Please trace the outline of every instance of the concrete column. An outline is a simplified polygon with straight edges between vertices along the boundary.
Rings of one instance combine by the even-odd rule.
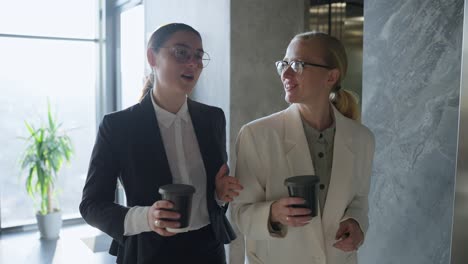
[[[238,132],[242,125],[253,120],[270,114],[288,107],[283,97],[285,96],[279,76],[276,72],[275,61],[280,60],[284,57],[285,51],[292,37],[296,34],[304,31],[305,25],[306,0],[236,0],[231,2],[231,83],[230,98],[231,120],[230,145],[234,146]],[[234,147],[231,150],[231,156],[234,156]]]
[[[230,157],[235,159],[235,142],[240,128],[245,124],[255,119],[263,117],[286,108],[287,104],[284,99],[285,94],[274,64],[278,60],[283,58],[288,45],[293,36],[305,30],[305,26],[307,7],[307,1],[301,0],[236,0],[231,2],[231,49],[230,96],[230,144],[231,148]],[[241,237],[230,245],[229,263],[244,264],[244,242]]]

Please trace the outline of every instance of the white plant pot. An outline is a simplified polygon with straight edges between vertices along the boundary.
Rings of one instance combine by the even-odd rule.
[[[51,240],[56,239],[60,238],[59,237],[60,230],[62,226],[62,222],[61,211],[56,211],[46,215],[36,214],[36,217],[40,234],[41,239]]]

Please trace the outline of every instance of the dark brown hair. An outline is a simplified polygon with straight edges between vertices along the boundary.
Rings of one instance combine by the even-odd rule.
[[[186,24],[180,23],[171,23],[162,26],[153,32],[148,42],[147,47],[149,49],[156,53],[160,51],[159,50],[170,37],[175,33],[179,31],[186,31],[191,32],[197,35],[201,39],[200,33],[192,27]],[[154,76],[153,72],[150,75],[146,77],[146,79],[142,92],[140,99],[140,102],[143,98],[153,86]]]

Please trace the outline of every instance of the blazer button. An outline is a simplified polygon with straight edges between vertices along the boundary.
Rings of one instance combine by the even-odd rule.
[[[324,190],[325,189],[325,185],[324,184],[320,184],[319,188],[320,186],[320,190]]]
[[[320,157],[321,159],[324,155],[324,153],[320,152],[318,154],[319,159]]]

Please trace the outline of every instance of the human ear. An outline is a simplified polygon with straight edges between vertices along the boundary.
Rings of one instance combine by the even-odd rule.
[[[151,49],[147,49],[147,58],[148,62],[152,68],[153,67],[156,66],[156,58],[155,54]]]
[[[338,82],[340,78],[340,72],[337,68],[329,70],[327,82],[331,85],[329,86],[333,86],[338,83]]]

